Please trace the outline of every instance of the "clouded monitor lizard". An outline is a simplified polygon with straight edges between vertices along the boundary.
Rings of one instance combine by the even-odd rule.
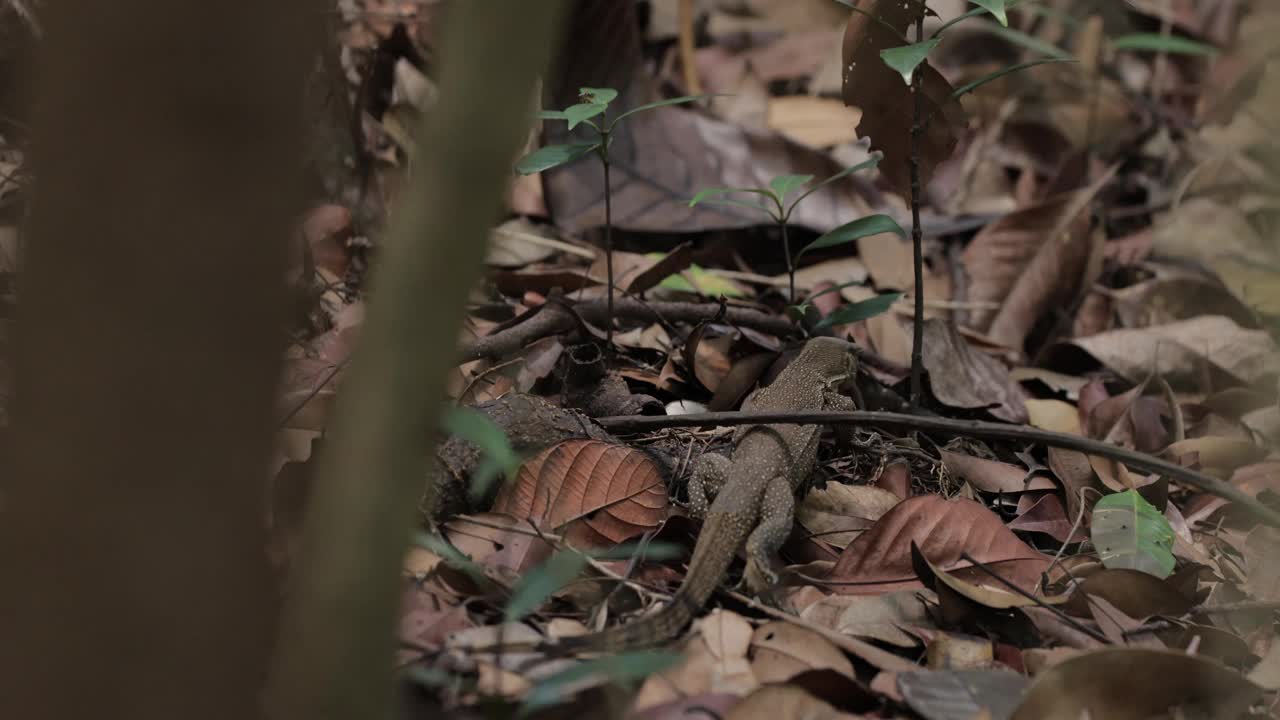
[[[745,425],[735,432],[732,458],[706,453],[696,462],[689,486],[691,511],[704,520],[685,578],[672,600],[658,611],[634,621],[590,635],[563,639],[554,646],[558,649],[616,651],[658,644],[673,639],[705,604],[724,577],[735,555],[745,545],[747,560],[745,579],[752,591],[761,592],[778,584],[769,562],[789,534],[792,524],[796,492],[815,467],[821,425]],[[853,410],[853,402],[835,389],[854,369],[853,346],[839,339],[821,337],[809,340],[798,355],[770,385],[755,392],[742,406],[747,411]],[[716,497],[708,504],[708,492]]]

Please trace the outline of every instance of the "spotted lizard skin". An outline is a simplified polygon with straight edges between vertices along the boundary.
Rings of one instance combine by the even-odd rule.
[[[670,603],[646,617],[593,634],[561,641],[570,648],[613,652],[659,644],[674,638],[704,606],[724,578],[737,552],[745,546],[747,558],[746,582],[753,591],[762,592],[778,584],[776,575],[770,568],[770,561],[791,531],[797,489],[807,480],[815,465],[821,425],[745,425],[736,430],[732,458],[708,454],[698,459],[689,485],[693,515],[705,519],[684,581]],[[745,411],[803,411],[852,409],[852,401],[836,392],[835,387],[853,372],[854,357],[850,344],[834,338],[815,338],[808,341],[796,359],[771,384],[755,393],[742,405]],[[708,503],[707,491],[715,492],[715,501]]]

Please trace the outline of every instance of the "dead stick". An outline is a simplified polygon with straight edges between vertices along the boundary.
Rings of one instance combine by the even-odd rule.
[[[860,425],[884,428],[917,430],[984,439],[1035,442],[1110,459],[1144,472],[1160,474],[1241,505],[1251,511],[1257,519],[1274,527],[1280,527],[1280,514],[1242,491],[1220,480],[1147,454],[1078,436],[1033,428],[987,422],[871,411],[803,411],[799,412],[717,412],[667,416],[621,416],[598,418],[597,422],[609,432],[639,432],[676,427],[717,426],[735,426],[751,424],[805,424]]]

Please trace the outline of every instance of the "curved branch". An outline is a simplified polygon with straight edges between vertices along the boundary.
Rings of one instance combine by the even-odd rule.
[[[986,422],[872,411],[833,412],[829,411],[802,411],[798,412],[717,412],[667,416],[619,416],[598,418],[597,422],[609,432],[637,432],[675,427],[708,426],[729,426],[772,423],[859,425],[885,428],[919,430],[974,438],[1036,442],[1110,459],[1147,473],[1157,473],[1246,507],[1259,521],[1280,528],[1280,513],[1228,483],[1150,455],[1079,436],[1027,427]]]

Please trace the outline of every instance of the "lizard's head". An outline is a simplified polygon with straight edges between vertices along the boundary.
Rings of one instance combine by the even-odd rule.
[[[797,359],[805,367],[814,369],[829,380],[838,381],[852,374],[856,357],[855,345],[844,340],[832,337],[814,337],[807,342]]]

